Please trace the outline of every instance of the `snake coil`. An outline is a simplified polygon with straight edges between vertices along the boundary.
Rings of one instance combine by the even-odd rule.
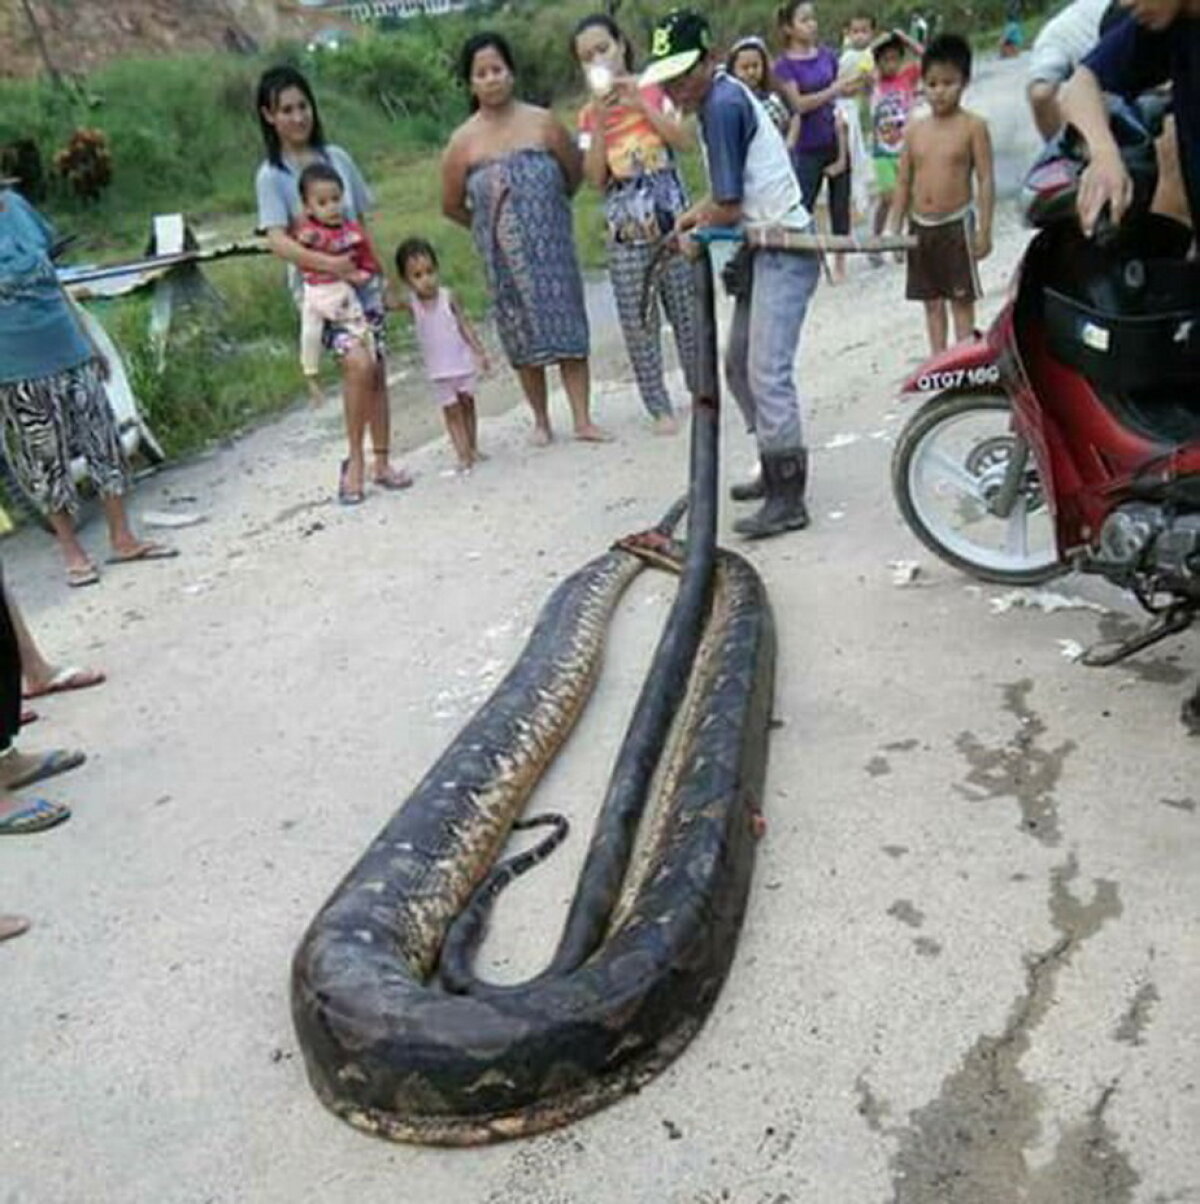
[[[520,659],[366,850],[313,920],[293,959],[292,1013],[311,1082],[324,1104],[352,1125],[390,1139],[442,1145],[469,1145],[526,1135],[569,1122],[638,1088],[679,1054],[705,1020],[728,970],[744,913],[759,825],[774,677],[774,626],[762,581],[745,559],[716,548],[718,391],[711,269],[706,255],[695,264],[702,336],[693,411],[686,547],[671,537],[683,507],[677,505],[652,533],[624,541],[563,581],[547,600]],[[539,848],[492,868],[517,822],[534,785],[569,733],[598,675],[608,620],[625,588],[648,562],[680,572],[680,584],[614,768],[558,949],[545,971],[521,985],[497,986],[475,979],[470,962],[496,893],[526,861],[543,856],[564,833],[563,820]],[[642,854],[629,864],[640,826]]]

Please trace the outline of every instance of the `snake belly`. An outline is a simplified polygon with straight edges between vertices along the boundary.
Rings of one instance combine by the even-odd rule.
[[[476,994],[450,994],[433,978],[446,930],[494,863],[531,790],[585,704],[601,663],[606,627],[620,595],[644,565],[636,555],[616,549],[597,558],[563,582],[548,599],[519,660],[353,867],[311,924],[293,960],[292,1012],[310,1079],[322,1103],[354,1126],[394,1140],[443,1145],[471,1145],[530,1134],[567,1123],[639,1087],[678,1054],[702,1024],[725,978],[746,904],[765,769],[774,672],[774,627],[763,583],[744,558],[717,552],[710,605],[660,799],[651,846],[625,884],[615,919],[596,953],[570,971]]]

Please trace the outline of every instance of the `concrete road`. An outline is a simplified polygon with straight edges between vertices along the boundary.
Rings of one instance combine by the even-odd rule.
[[[101,587],[68,595],[46,542],[32,531],[2,545],[6,575],[53,655],[106,666],[104,688],[47,701],[25,745],[83,744],[91,760],[48,792],[76,806],[71,824],[0,848],[0,907],[33,916],[33,932],[0,948],[0,1199],[10,1204],[368,1201],[494,1204],[885,1202],[908,1204],[1143,1204],[1200,1199],[1195,999],[1200,995],[1200,745],[1176,721],[1196,667],[1196,640],[1176,640],[1112,671],[1084,670],[1063,649],[1126,630],[1136,617],[1121,597],[1069,578],[1050,597],[981,586],[931,560],[901,524],[889,493],[888,463],[901,412],[893,385],[922,349],[921,314],[902,301],[901,270],[888,267],[819,294],[801,352],[814,465],[812,530],[748,549],[769,585],[782,641],[766,822],[745,928],[725,991],[694,1045],[644,1091],[570,1128],[521,1143],[457,1153],[391,1145],[359,1135],[325,1113],[308,1088],[288,1016],[288,959],[311,915],[511,660],[551,585],[615,537],[652,521],[684,481],[686,441],[649,436],[616,357],[600,365],[599,415],[619,436],[616,445],[530,448],[520,409],[484,423],[491,460],[468,481],[443,476],[445,446],[416,451],[417,487],[347,511],[331,506],[337,415],[295,414],[217,454],[143,483],[138,510],[201,510],[208,523],[178,533],[179,561],[107,570]],[[576,835],[504,898],[481,963],[497,979],[532,973],[551,949],[614,750],[670,597],[671,581],[647,575],[619,615],[604,678],[586,719],[533,801],[571,814]],[[983,275],[993,310],[1024,236],[1007,220]],[[751,453],[730,412],[724,419],[729,476]],[[918,561],[914,583],[896,585],[893,561]],[[402,383],[397,407],[429,405]]]

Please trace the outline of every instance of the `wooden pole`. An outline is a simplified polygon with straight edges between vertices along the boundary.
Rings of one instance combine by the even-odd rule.
[[[62,77],[51,59],[48,48],[32,7],[31,0],[21,0],[22,7],[46,71],[54,85],[58,87],[62,87]]]

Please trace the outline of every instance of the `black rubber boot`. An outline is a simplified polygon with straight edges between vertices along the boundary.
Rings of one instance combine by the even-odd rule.
[[[764,455],[762,461],[766,500],[760,510],[753,515],[735,522],[734,530],[745,537],[753,539],[766,538],[789,531],[803,529],[809,525],[809,518],[804,499],[807,481],[807,453],[804,448],[797,451]]]
[[[759,471],[751,478],[745,481],[736,483],[730,488],[730,496],[733,501],[738,502],[761,500],[766,494],[762,464],[760,459]]]

